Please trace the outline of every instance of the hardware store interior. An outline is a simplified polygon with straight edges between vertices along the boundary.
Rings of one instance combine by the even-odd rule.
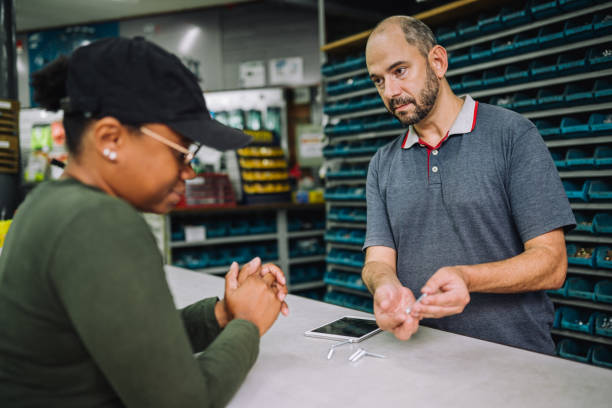
[[[0,406],[363,406],[420,403],[426,406],[611,406],[612,378],[612,0],[421,0],[375,2],[327,0],[184,0],[180,1],[106,0],[85,4],[76,0],[2,0],[0,47],[0,344]]]

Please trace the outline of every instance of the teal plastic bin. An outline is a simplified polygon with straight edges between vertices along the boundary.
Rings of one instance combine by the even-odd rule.
[[[595,283],[593,280],[579,277],[571,277],[567,279],[568,283],[568,298],[574,298],[583,299],[591,301],[595,301]]]
[[[575,211],[574,214],[576,220],[576,224],[575,231],[577,232],[594,233],[595,231],[594,218],[593,214],[588,213],[584,212]]]
[[[551,295],[558,296],[567,297],[567,291],[568,285],[567,280],[566,280],[561,288],[557,289],[551,289],[546,291],[547,293]]]
[[[593,180],[588,188],[588,192],[589,200],[605,200],[607,201],[612,200],[612,183],[610,182],[598,180]]]
[[[594,148],[569,148],[566,155],[565,160],[565,164],[568,169],[576,170],[585,169],[594,169],[595,165]]]
[[[612,280],[602,280],[597,282],[594,288],[594,293],[595,301],[605,303],[612,303]]]
[[[573,331],[591,334],[594,332],[595,318],[595,313],[588,310],[581,310],[573,308],[565,308],[562,313],[561,318],[561,328]]]
[[[592,363],[595,365],[607,368],[612,368],[612,352],[609,347],[601,345],[597,345],[592,347]]]
[[[612,234],[612,213],[597,213],[593,218],[593,232],[600,234]]]
[[[612,147],[608,146],[598,146],[595,150],[594,154],[595,162],[596,167],[601,169],[608,168],[612,168]]]
[[[565,190],[567,196],[570,201],[578,201],[589,202],[589,196],[588,194],[591,183],[591,181],[587,180],[581,183],[581,182],[569,180],[563,180],[562,183]]]
[[[588,343],[576,341],[569,339],[562,339],[558,344],[558,355],[564,358],[584,363],[588,363],[591,361],[592,349]]]
[[[597,312],[595,315],[595,334],[598,335],[608,337],[612,337],[612,314],[605,313],[601,312]]]

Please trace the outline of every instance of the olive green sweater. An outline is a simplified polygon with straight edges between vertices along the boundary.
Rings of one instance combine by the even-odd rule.
[[[215,298],[202,300],[180,311],[176,310],[165,277],[161,256],[147,224],[137,211],[127,203],[72,179],[44,183],[34,190],[19,209],[8,234],[0,259],[0,406],[5,407],[218,407],[227,404],[256,360],[259,344],[259,334],[255,325],[245,320],[233,320],[221,331],[214,316]],[[193,353],[205,350],[196,357]]]

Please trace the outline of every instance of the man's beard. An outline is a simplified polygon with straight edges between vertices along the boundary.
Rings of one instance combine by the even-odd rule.
[[[418,95],[418,103],[414,98],[407,96],[391,99],[389,103],[391,113],[405,126],[413,125],[424,119],[431,111],[436,102],[439,89],[439,84],[437,78],[428,63],[426,65],[426,75],[427,77],[425,86]],[[394,112],[396,107],[404,105],[412,102],[415,108],[413,113],[403,111],[398,113]]]

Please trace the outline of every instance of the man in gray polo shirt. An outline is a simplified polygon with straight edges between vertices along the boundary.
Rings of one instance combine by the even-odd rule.
[[[447,331],[545,353],[555,353],[550,333],[554,309],[544,290],[559,287],[564,283],[567,267],[564,230],[575,226],[575,220],[557,172],[546,146],[532,123],[514,112],[475,101],[469,95],[460,98],[453,94],[444,76],[448,67],[446,50],[435,43],[434,36],[426,25],[410,17],[396,16],[382,21],[369,37],[366,49],[368,71],[387,109],[405,125],[410,125],[408,132],[379,150],[370,163],[367,184],[367,233],[364,247],[366,259],[362,274],[364,281],[374,296],[374,311],[379,326],[405,341],[417,330],[420,323]],[[422,292],[428,295],[419,304],[414,301]]]

